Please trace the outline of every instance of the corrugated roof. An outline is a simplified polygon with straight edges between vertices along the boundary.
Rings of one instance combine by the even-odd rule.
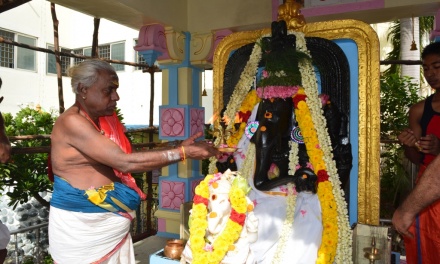
[[[5,11],[9,10],[18,6],[31,1],[32,0],[0,0],[0,13],[4,12]]]

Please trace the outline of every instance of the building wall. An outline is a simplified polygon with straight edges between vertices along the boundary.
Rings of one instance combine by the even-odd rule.
[[[44,111],[59,111],[59,106],[57,76],[46,72],[47,54],[43,52],[36,52],[36,71],[0,67],[0,73],[3,83],[0,94],[4,99],[0,106],[1,112],[17,113],[21,107],[28,105],[33,106],[40,105]],[[27,36],[37,38],[36,46],[43,48],[54,44],[53,26],[51,14],[50,2],[43,0],[33,0],[16,8],[0,13],[0,29]],[[120,86],[118,90],[121,100],[117,103],[124,117],[124,123],[128,125],[149,125],[150,85],[150,75],[139,70],[134,67],[125,65],[125,70],[116,72],[120,79]],[[91,47],[94,28],[93,17],[56,5],[55,9],[59,25],[59,43],[62,48],[73,49]],[[117,42],[125,42],[125,61],[134,62],[136,54],[133,47],[138,36],[138,31],[101,18],[99,30],[99,45]],[[156,73],[155,79],[154,118],[154,124],[158,125],[158,107],[161,102],[161,89],[162,83],[161,74]],[[74,103],[74,96],[70,84],[70,78],[63,77],[63,83],[64,105],[66,109]]]

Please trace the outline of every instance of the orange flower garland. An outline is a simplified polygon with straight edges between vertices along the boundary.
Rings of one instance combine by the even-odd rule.
[[[326,166],[323,158],[325,153],[320,149],[317,132],[313,124],[310,111],[306,101],[306,96],[304,90],[301,88],[293,98],[295,115],[306,145],[307,153],[313,166],[315,174],[318,176],[318,188],[317,193],[322,209],[322,215],[323,229],[321,246],[318,251],[318,256],[317,263],[333,263],[335,258],[338,242],[338,219],[337,206],[332,189],[333,189],[332,185],[328,180],[328,175],[326,171]]]

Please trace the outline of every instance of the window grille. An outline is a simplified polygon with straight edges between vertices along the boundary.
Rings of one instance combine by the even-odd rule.
[[[71,65],[71,58],[69,57],[64,56],[60,55],[61,68],[62,76],[66,76],[68,75],[68,71]],[[55,55],[53,54],[48,53],[47,56],[47,72],[50,73],[56,74],[56,62]],[[72,50],[63,48],[61,48],[62,53],[63,52],[68,53],[72,52]],[[49,49],[53,50],[55,48],[52,46],[48,46],[48,50]]]
[[[98,54],[99,58],[106,59],[119,60],[124,61],[125,59],[125,43],[121,42],[123,43],[115,43],[103,45],[99,45],[98,48]],[[74,49],[72,53],[80,55],[89,56],[90,58],[92,51],[92,47],[88,47],[86,48]],[[125,69],[123,64],[119,64],[111,63],[113,67],[114,67],[116,71],[122,71]],[[74,58],[74,65],[76,65],[83,61],[83,59],[78,58]]]
[[[0,67],[15,68],[36,71],[36,52],[28,49],[19,47],[15,47],[12,45],[4,43],[0,43]],[[4,30],[0,30],[0,36],[6,39],[19,42],[28,45],[35,46],[36,42],[36,38],[29,37],[22,35],[10,32]]]
[[[137,63],[141,63],[146,64],[146,62],[143,56],[144,55],[139,54],[139,53],[137,50],[135,53],[135,62]],[[143,67],[137,66],[136,65],[135,70],[142,70],[145,68]],[[135,45],[137,45],[138,40],[135,40]]]

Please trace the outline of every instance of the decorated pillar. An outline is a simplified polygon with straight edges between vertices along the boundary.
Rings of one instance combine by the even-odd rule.
[[[150,66],[157,62],[162,71],[162,104],[159,108],[159,139],[167,141],[183,140],[200,131],[204,132],[204,109],[201,105],[201,77],[204,70],[212,67],[212,58],[215,47],[222,38],[232,32],[223,30],[215,33],[193,34],[186,32],[182,32],[170,27],[166,28],[159,24],[143,26],[139,34],[138,44],[134,47],[145,59]],[[162,175],[159,179],[159,207],[155,215],[158,219],[158,236],[178,238],[180,234],[180,204],[192,200],[194,195],[194,189],[203,178],[201,167],[201,161],[195,160],[188,160],[162,168]]]

